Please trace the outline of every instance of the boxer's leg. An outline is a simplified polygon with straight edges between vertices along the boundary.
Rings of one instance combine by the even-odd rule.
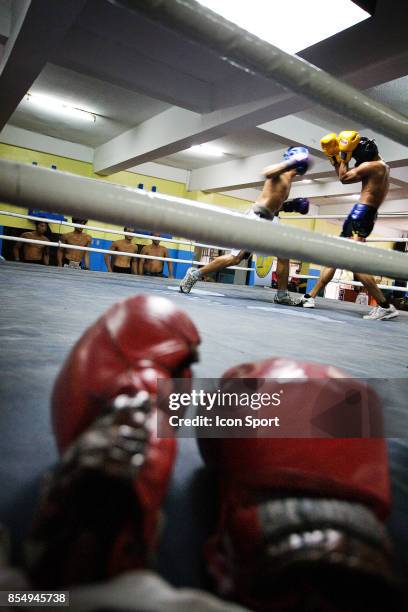
[[[180,283],[180,291],[183,293],[189,293],[197,281],[201,279],[204,276],[213,272],[216,272],[230,266],[238,265],[244,258],[247,252],[244,249],[239,251],[235,250],[230,253],[218,257],[200,269],[189,268],[185,276]]]
[[[301,305],[302,300],[298,298],[294,299],[289,295],[288,291],[289,269],[289,260],[285,259],[277,258],[277,269],[276,269],[278,280],[278,288],[277,293],[274,299],[275,303],[283,305],[296,306]]]
[[[373,276],[371,275],[360,273],[354,273],[355,280],[361,282],[370,296],[376,300],[378,306],[372,310],[369,314],[364,316],[363,319],[378,320],[385,320],[397,317],[398,313],[395,307],[391,305],[377,285]],[[370,223],[367,228],[364,224],[356,226],[357,234],[353,236],[353,239],[360,242],[365,242],[367,237],[369,236],[374,226],[374,223]]]
[[[324,289],[327,285],[333,278],[336,268],[327,268],[323,268],[320,276],[316,284],[311,291],[304,296],[303,305],[304,308],[315,308],[315,298],[318,294],[320,290]]]

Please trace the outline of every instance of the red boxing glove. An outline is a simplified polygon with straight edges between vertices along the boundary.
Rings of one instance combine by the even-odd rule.
[[[197,330],[187,315],[165,298],[153,296],[139,296],[117,303],[86,331],[71,351],[55,383],[52,399],[52,414],[54,430],[62,458],[50,480],[33,527],[29,548],[33,553],[27,561],[34,584],[49,588],[89,581],[101,580],[134,568],[146,567],[157,544],[159,511],[171,475],[176,453],[176,442],[170,429],[167,438],[157,438],[157,425],[162,413],[156,406],[157,378],[191,378],[190,364],[197,360],[197,349],[200,339]]]
[[[200,337],[194,325],[187,315],[163,297],[142,295],[119,302],[113,306],[86,331],[70,352],[56,380],[52,395],[52,422],[59,450],[63,451],[100,415],[108,402],[123,393],[132,395],[144,389],[155,396],[157,378],[191,378],[190,364],[197,360],[197,348],[200,342]]]
[[[323,610],[348,610],[361,599],[374,602],[366,609],[373,609],[393,591],[392,567],[389,544],[382,522],[391,507],[386,447],[383,438],[253,438],[200,439],[200,449],[206,463],[217,470],[220,490],[220,516],[216,534],[208,543],[206,552],[209,569],[215,578],[220,592],[256,610],[316,609]],[[318,402],[318,408],[331,408],[341,377],[344,392],[367,394],[364,384],[347,376],[336,368],[284,359],[270,359],[256,363],[240,365],[227,371],[221,380],[221,391],[235,391],[231,379],[259,379],[251,384],[251,391],[272,394],[284,391],[281,415],[285,419],[285,408],[312,414]],[[356,586],[352,594],[337,587],[342,583]],[[370,402],[378,401],[370,394]]]

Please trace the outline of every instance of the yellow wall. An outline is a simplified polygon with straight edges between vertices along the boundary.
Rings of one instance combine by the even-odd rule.
[[[75,160],[0,143],[0,158],[27,163],[37,162],[38,166],[49,167],[56,165],[58,170],[68,172],[82,176],[124,185],[132,187],[137,187],[139,183],[143,183],[145,189],[150,191],[154,184],[158,192],[178,197],[200,201],[233,209],[246,211],[250,203],[243,200],[218,194],[206,194],[202,192],[188,192],[184,183],[156,178],[149,176],[123,171],[108,177],[102,177],[94,173],[90,163]],[[89,219],[89,225],[94,225],[106,229],[105,233],[92,230],[87,230],[91,236],[108,240],[119,240],[120,236],[110,233],[108,228],[121,229],[120,227]],[[33,223],[27,220],[15,218],[0,214],[0,225],[18,228],[33,229]],[[27,214],[28,209],[19,207],[4,203],[0,203],[1,209],[22,214]],[[57,234],[60,230],[59,223],[50,223],[51,230]],[[67,226],[61,226],[62,234],[73,230]],[[151,239],[136,239],[138,243],[144,244],[149,243]],[[190,250],[189,245],[179,245],[185,250]],[[167,247],[171,247],[173,243],[167,243]]]
[[[55,164],[58,170],[73,173],[85,177],[108,181],[128,186],[135,187],[140,183],[144,184],[145,189],[150,190],[155,184],[159,192],[166,193],[173,196],[184,197],[185,186],[181,183],[172,181],[167,181],[129,172],[121,172],[109,177],[101,177],[92,172],[92,164],[71,159],[4,144],[0,144],[0,158],[27,163],[37,162],[39,166],[48,167]],[[33,228],[33,223],[27,220],[0,215],[0,224],[18,228]],[[113,233],[91,230],[87,232],[94,237],[109,240],[117,240],[121,237]],[[2,209],[27,215],[27,209],[2,203],[0,205]],[[120,227],[89,219],[89,224],[105,228],[121,229]],[[59,232],[59,223],[50,223],[52,232]],[[61,226],[61,233],[72,231],[71,227]],[[147,243],[151,240],[136,239],[141,243]]]

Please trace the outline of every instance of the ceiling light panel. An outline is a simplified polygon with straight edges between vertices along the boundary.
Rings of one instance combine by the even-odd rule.
[[[60,116],[63,116],[83,121],[95,122],[96,118],[95,114],[89,112],[72,106],[62,100],[38,94],[34,94],[28,93],[26,96],[26,100],[40,109],[49,112],[54,113]]]
[[[370,15],[350,0],[336,0],[335,2],[326,0],[315,0],[308,2],[301,0],[292,0],[288,2],[284,0],[225,0],[197,0],[203,5],[253,34],[287,52],[293,54],[352,26],[370,17]]]

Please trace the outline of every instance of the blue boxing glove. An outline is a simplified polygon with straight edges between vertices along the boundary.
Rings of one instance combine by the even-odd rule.
[[[310,202],[309,202],[308,198],[295,198],[284,202],[282,206],[282,211],[287,212],[297,212],[303,215],[307,214],[309,211],[309,206]]]
[[[304,175],[309,167],[310,161],[310,157],[308,149],[305,147],[289,147],[284,155],[284,159],[288,161],[287,169],[295,168],[298,175]]]

